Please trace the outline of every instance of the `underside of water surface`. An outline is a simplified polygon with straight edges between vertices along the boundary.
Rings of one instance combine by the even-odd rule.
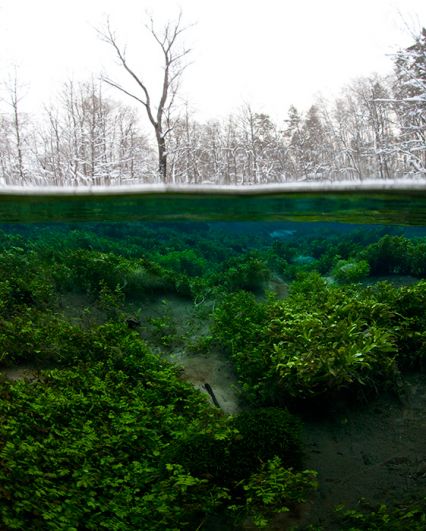
[[[113,194],[2,194],[0,201],[0,529],[230,530],[235,529],[402,529],[423,530],[426,526],[426,379],[424,375],[426,350],[426,193],[420,189],[376,190],[286,191],[273,189],[259,193],[197,193],[193,190]]]
[[[216,186],[155,186],[95,188],[31,188],[27,190],[20,188],[0,188],[0,222],[24,223],[54,221],[175,221],[179,220],[196,221],[329,221],[367,224],[371,223],[424,225],[426,221],[425,206],[426,190],[423,184],[415,182],[409,183],[399,181],[387,183],[374,182],[370,184],[310,184],[247,186],[232,187]]]

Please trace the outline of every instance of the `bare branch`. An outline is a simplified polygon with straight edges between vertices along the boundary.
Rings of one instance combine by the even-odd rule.
[[[123,67],[133,79],[141,89],[145,97],[145,101],[136,97],[129,92],[127,94],[136,99],[145,106],[149,119],[154,127],[156,122],[152,113],[150,98],[149,92],[145,84],[137,74],[128,65],[125,55],[125,49],[121,50],[118,44],[116,37],[111,28],[109,20],[107,20],[106,31],[105,33],[100,32],[101,38],[108,44],[112,46],[120,62]],[[123,92],[127,93],[124,89],[110,80],[109,84],[122,91]]]
[[[157,143],[159,160],[159,171],[163,179],[167,180],[167,151],[165,138],[172,129],[170,117],[172,108],[178,91],[180,78],[187,65],[182,63],[182,59],[189,54],[190,49],[183,49],[175,52],[178,39],[185,29],[182,25],[182,13],[180,12],[176,22],[166,24],[160,33],[156,30],[153,18],[149,16],[149,22],[146,27],[162,51],[163,59],[163,76],[161,90],[155,112],[151,103],[151,95],[143,78],[135,72],[126,59],[125,49],[120,46],[108,20],[104,31],[99,33],[102,40],[112,47],[119,63],[136,83],[141,91],[140,96],[125,88],[119,83],[109,78],[104,78],[105,82],[143,105],[154,129]]]
[[[101,77],[102,81],[111,86],[117,89],[125,94],[130,97],[134,99],[146,107],[146,102],[139,98],[139,97],[123,88],[122,86],[106,77]]]

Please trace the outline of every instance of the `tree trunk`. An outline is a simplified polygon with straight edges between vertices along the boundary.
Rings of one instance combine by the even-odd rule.
[[[18,167],[20,181],[19,185],[24,183],[23,162],[22,147],[20,131],[20,123],[18,111],[18,101],[15,92],[14,97],[14,103],[13,101],[14,109],[14,122],[16,142],[17,149]]]
[[[158,147],[159,175],[163,183],[168,183],[167,166],[167,158],[166,145],[165,140],[161,133],[158,129],[156,132],[157,144]]]

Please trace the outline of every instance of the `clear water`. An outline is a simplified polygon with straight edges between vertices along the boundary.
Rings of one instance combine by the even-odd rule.
[[[351,523],[335,522],[334,506],[354,507],[361,497],[372,503],[396,504],[407,498],[402,520],[415,528],[423,514],[426,491],[424,441],[426,434],[426,380],[423,373],[426,350],[426,191],[365,192],[236,194],[158,193],[95,196],[1,195],[0,201],[0,529],[55,529],[240,529],[264,516],[273,530],[313,524],[318,529],[351,529]],[[295,501],[288,492],[272,504],[245,501],[240,482],[274,480],[273,471],[265,472],[277,453],[283,468],[305,468],[319,471],[319,488]],[[293,421],[276,419],[288,410],[300,420],[304,458],[290,445]],[[389,508],[390,528],[401,524]],[[278,513],[285,506],[287,517]]]
[[[396,225],[426,225],[426,191],[417,191],[410,192],[382,192],[358,193],[350,192],[328,193],[273,193],[253,195],[225,194],[169,193],[153,193],[118,195],[108,194],[100,196],[93,194],[89,196],[21,195],[1,195],[0,200],[0,222],[6,223],[10,222],[17,223],[72,221],[159,221],[182,220],[211,221],[217,220],[236,221],[307,221],[311,222],[324,221],[352,223],[378,223]]]

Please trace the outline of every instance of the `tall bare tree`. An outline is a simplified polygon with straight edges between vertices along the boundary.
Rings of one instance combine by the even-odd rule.
[[[164,182],[168,182],[166,137],[172,128],[171,114],[179,86],[181,76],[187,65],[184,59],[190,50],[180,46],[180,37],[186,28],[182,24],[182,16],[180,13],[176,22],[169,22],[160,30],[156,29],[152,18],[146,27],[161,49],[163,60],[163,70],[162,87],[160,93],[157,97],[157,104],[152,103],[154,98],[148,86],[144,75],[137,72],[129,63],[126,57],[126,49],[119,45],[117,38],[108,20],[105,31],[100,33],[102,39],[112,47],[121,65],[136,84],[137,91],[129,90],[117,82],[107,77],[103,77],[105,82],[140,103],[144,108],[155,133],[158,153],[158,169],[160,177]]]
[[[4,100],[11,110],[10,120],[9,121],[13,139],[10,143],[11,152],[12,156],[12,160],[15,159],[11,166],[12,166],[12,171],[16,176],[19,183],[23,184],[25,179],[24,170],[23,154],[22,121],[22,114],[20,108],[21,96],[19,92],[17,73],[15,69],[14,75],[9,78],[9,81],[4,84],[7,94],[6,98]]]

